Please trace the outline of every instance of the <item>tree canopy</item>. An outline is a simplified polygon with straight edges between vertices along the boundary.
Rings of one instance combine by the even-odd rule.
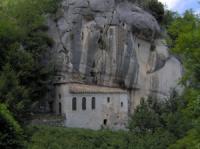
[[[20,0],[16,1],[10,0],[1,0],[0,5],[0,49],[1,54],[0,57],[0,102],[7,104],[8,107],[13,113],[16,118],[23,121],[26,114],[30,113],[32,103],[36,102],[42,99],[46,93],[48,89],[49,78],[51,75],[51,68],[44,60],[49,48],[53,45],[53,41],[49,38],[46,32],[48,28],[45,24],[45,20],[48,14],[52,13],[56,11],[58,5],[58,1],[54,0]]]

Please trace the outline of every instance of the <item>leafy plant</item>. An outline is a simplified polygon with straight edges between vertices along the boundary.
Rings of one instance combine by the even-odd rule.
[[[25,143],[23,135],[23,131],[18,123],[16,122],[11,114],[7,108],[4,104],[0,104],[0,138],[0,148],[5,149],[11,149],[15,148],[16,149],[20,149],[24,148],[24,143]]]

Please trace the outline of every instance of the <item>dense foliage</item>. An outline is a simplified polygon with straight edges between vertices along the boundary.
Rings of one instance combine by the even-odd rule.
[[[16,0],[18,1],[10,0],[1,0],[0,3],[0,70],[0,149],[22,148],[24,143],[23,131],[19,124],[16,121],[20,122],[20,124],[24,124],[27,120],[32,108],[33,103],[41,100],[48,89],[48,81],[51,74],[51,70],[43,60],[47,51],[53,43],[51,39],[47,36],[46,32],[48,28],[44,25],[45,18],[44,15],[55,11],[57,6],[57,0]]]
[[[184,15],[181,17],[177,17],[168,28],[169,38],[168,42],[171,47],[173,52],[179,55],[182,61],[185,68],[185,75],[182,80],[182,84],[186,87],[184,97],[187,101],[188,102],[187,106],[184,110],[183,113],[188,117],[189,121],[192,125],[192,129],[189,131],[187,133],[182,139],[178,140],[176,144],[171,146],[170,148],[174,149],[175,148],[196,148],[200,147],[200,137],[199,133],[200,119],[200,18],[191,11],[186,11]]]
[[[9,111],[5,105],[1,104],[0,105],[0,139],[0,148],[3,149],[14,149],[12,148],[18,149],[22,149],[24,146],[23,135],[23,131],[19,124],[16,122],[12,115]]]
[[[200,88],[200,76],[199,78],[200,72],[200,64],[199,60],[200,56],[200,19],[198,16],[194,15],[192,11],[186,11],[183,17],[178,17],[172,24],[168,30],[169,36],[170,36],[169,43],[172,48],[172,51],[180,55],[186,69],[186,75],[184,80],[186,81],[190,80],[189,86],[195,88]]]
[[[10,0],[1,0],[0,3],[0,52],[0,102],[5,103],[17,119],[24,122],[24,118],[27,118],[27,114],[30,112],[32,103],[41,100],[44,96],[48,88],[48,79],[51,75],[51,70],[48,66],[44,60],[46,55],[46,53],[50,46],[52,46],[53,42],[47,35],[46,32],[48,29],[44,24],[45,19],[44,15],[55,11],[57,6],[57,0],[20,0],[16,1]]]
[[[113,132],[108,130],[104,130],[96,131],[81,129],[60,128],[52,127],[41,126],[39,127],[32,127],[31,130],[35,132],[28,146],[29,149],[47,149],[45,148],[54,149],[162,149],[166,148],[167,144],[169,144],[169,142],[173,142],[173,139],[169,133],[163,133],[157,132],[154,134],[137,135],[127,132],[121,131],[117,132]]]
[[[185,131],[189,129],[190,128],[190,124],[187,120],[187,119],[182,112],[182,110],[186,107],[187,103],[184,99],[185,98],[178,97],[176,93],[174,92],[169,99],[165,101],[161,101],[154,99],[150,98],[145,101],[146,100],[141,100],[141,104],[136,109],[131,121],[130,126],[130,131],[142,134],[145,133],[154,133],[157,131],[162,131],[160,130],[168,131],[175,138],[179,138],[185,135]]]
[[[127,133],[125,132],[114,132],[116,133],[107,130],[103,131],[95,131],[80,129],[57,128],[55,127],[47,127],[43,126],[45,127],[34,127],[33,126],[32,131],[36,132],[33,136],[31,142],[28,147],[30,149],[47,149],[45,148],[54,149],[79,149],[77,148],[84,149],[92,149],[97,148],[106,149],[110,148],[111,149],[117,148],[122,149],[127,148],[127,139],[126,141]]]

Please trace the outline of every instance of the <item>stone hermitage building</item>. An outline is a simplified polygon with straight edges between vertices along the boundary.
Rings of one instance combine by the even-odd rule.
[[[104,87],[92,85],[79,84],[75,83],[68,83],[64,84],[56,84],[56,89],[55,112],[58,114],[65,114],[65,125],[69,127],[88,128],[96,130],[101,128],[120,129],[125,129],[127,124],[128,118],[128,98],[127,91],[118,88]]]

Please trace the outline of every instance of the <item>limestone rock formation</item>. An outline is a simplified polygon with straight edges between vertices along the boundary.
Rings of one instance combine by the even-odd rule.
[[[133,4],[126,1],[120,2],[116,0],[63,0],[59,9],[53,18],[52,17],[48,19],[48,25],[50,29],[49,34],[54,40],[55,44],[52,50],[53,59],[55,60],[55,69],[57,73],[57,81],[66,82],[81,82],[87,84],[94,84],[113,87],[120,87],[129,90],[131,95],[130,104],[132,110],[139,102],[141,97],[146,97],[151,95],[163,98],[168,96],[172,88],[176,88],[178,81],[182,75],[182,68],[181,64],[174,56],[170,55],[167,49],[165,41],[159,38],[160,28],[155,18],[151,15]]]

